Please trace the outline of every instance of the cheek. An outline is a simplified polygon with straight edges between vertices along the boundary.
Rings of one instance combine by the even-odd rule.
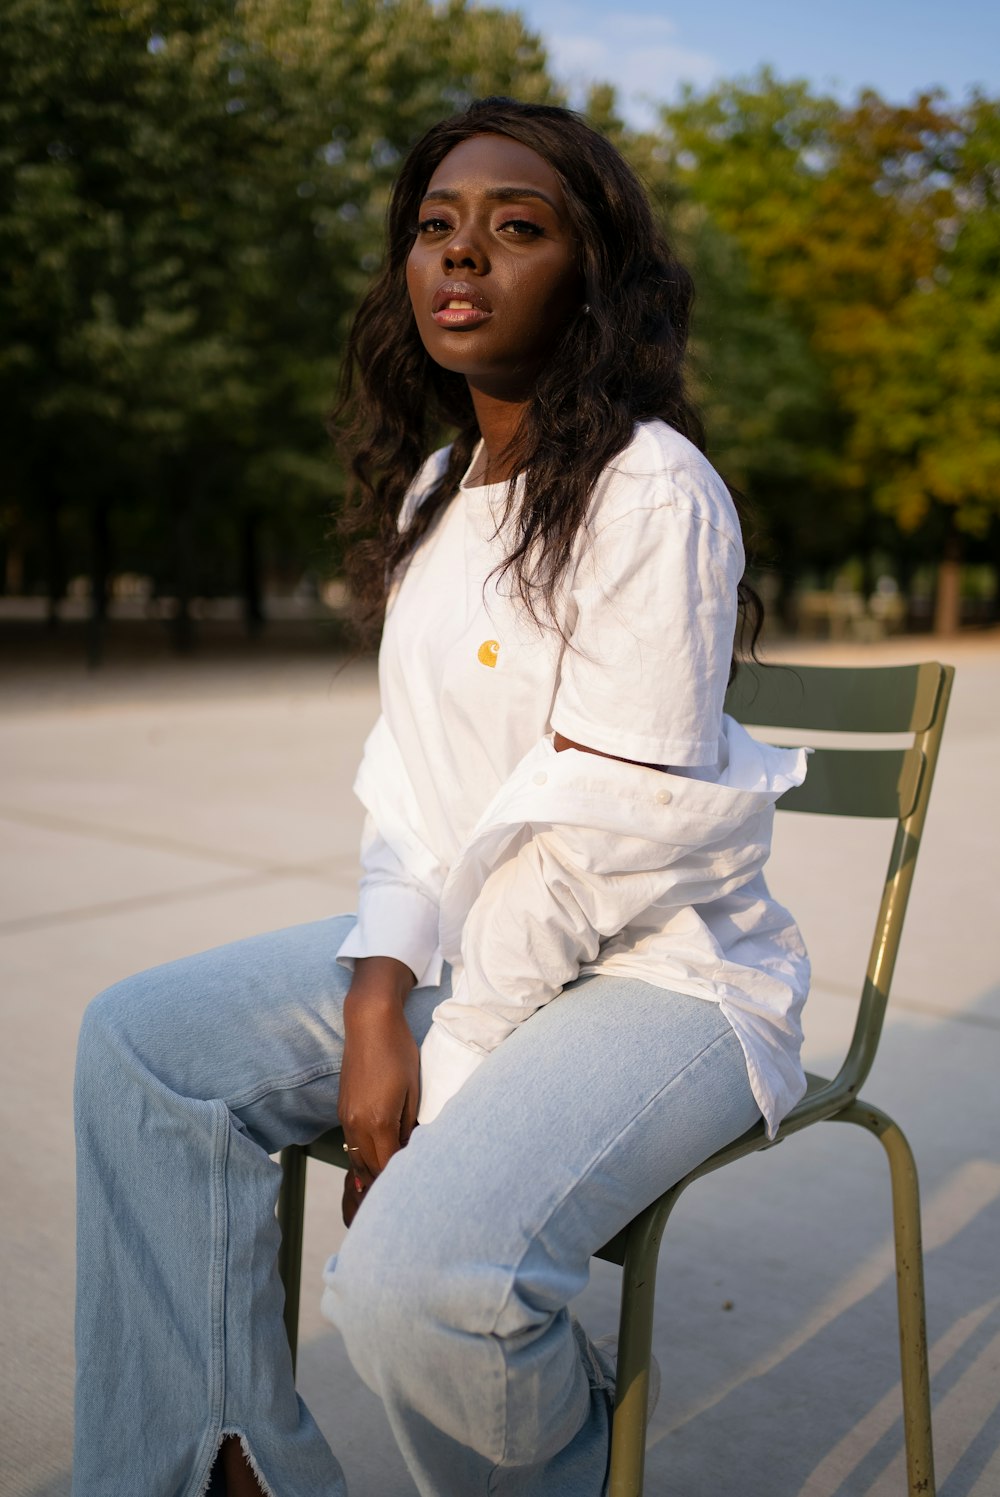
[[[412,251],[406,262],[405,271],[406,284],[411,303],[416,312],[416,295],[418,280],[418,272]]]
[[[436,282],[434,278],[434,263],[418,242],[411,250],[406,262],[405,273],[407,289],[414,313],[420,321],[423,313],[428,311],[430,295]]]
[[[556,325],[562,325],[571,311],[584,300],[579,292],[578,279],[572,268],[553,268],[550,274],[531,283],[529,278],[525,278],[525,284],[521,287],[520,302],[522,312],[537,326],[541,325],[547,328],[550,334]]]

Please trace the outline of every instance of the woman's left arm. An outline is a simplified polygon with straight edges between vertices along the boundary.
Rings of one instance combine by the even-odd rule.
[[[603,941],[619,933],[654,904],[663,912],[722,899],[753,879],[767,859],[774,800],[799,776],[797,751],[764,751],[789,758],[752,789],[722,786],[660,772],[633,762],[579,752],[552,753],[531,757],[517,795],[530,836],[491,869],[470,901],[461,929],[461,961],[451,996],[439,1005],[421,1051],[422,1082],[419,1121],[429,1122],[489,1053],[596,958]],[[448,918],[462,918],[461,904]]]
[[[642,761],[629,759],[623,756],[610,754],[600,750],[569,739],[557,732],[553,736],[553,743],[556,753],[571,749],[624,763],[633,763],[645,768],[653,769],[663,773],[669,773],[669,765],[653,764]]]

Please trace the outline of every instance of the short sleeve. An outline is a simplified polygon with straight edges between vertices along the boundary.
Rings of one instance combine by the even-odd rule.
[[[553,729],[567,738],[601,752],[642,762],[682,767],[716,763],[723,705],[729,675],[737,614],[737,588],[745,563],[737,532],[719,528],[693,505],[666,502],[621,514],[594,532],[578,566],[570,592],[568,618],[569,635],[551,715]]]

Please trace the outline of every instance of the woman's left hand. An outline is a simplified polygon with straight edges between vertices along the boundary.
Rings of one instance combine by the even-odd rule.
[[[349,1166],[346,1172],[342,1200],[342,1216],[345,1226],[350,1227],[368,1192],[374,1178],[361,1162],[356,1166]]]

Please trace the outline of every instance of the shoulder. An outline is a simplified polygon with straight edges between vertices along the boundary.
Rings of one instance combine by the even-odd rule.
[[[629,518],[638,530],[650,519],[675,517],[680,523],[707,527],[742,553],[740,522],[731,495],[718,473],[695,445],[660,419],[637,423],[630,441],[605,469],[596,486],[587,524],[594,536],[614,524],[617,531],[629,528]]]
[[[422,464],[407,489],[399,515],[399,526],[402,530],[408,523],[426,495],[431,491],[445,474],[453,447],[449,444],[432,453]]]

